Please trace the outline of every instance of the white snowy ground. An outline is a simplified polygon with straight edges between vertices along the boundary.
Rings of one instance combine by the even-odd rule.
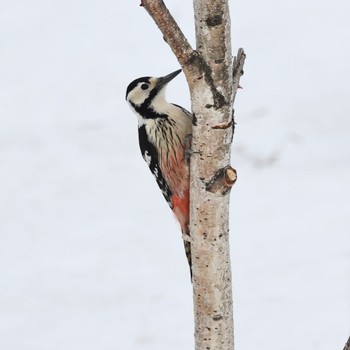
[[[145,75],[164,75],[178,68],[178,64],[150,18],[137,1],[3,0],[0,6],[0,349],[13,350],[136,350],[193,349],[193,332],[191,288],[178,227],[139,153],[136,120],[124,100],[126,86],[132,79]],[[350,332],[350,88],[350,2],[346,0],[237,1],[231,3],[234,50],[243,45],[248,55],[242,85],[235,105],[237,124],[232,164],[238,170],[239,180],[232,191],[231,238],[234,279],[236,349],[272,350],[341,350]],[[167,0],[168,5],[193,44],[192,3]],[[185,79],[181,75],[168,90],[169,99],[190,108]]]

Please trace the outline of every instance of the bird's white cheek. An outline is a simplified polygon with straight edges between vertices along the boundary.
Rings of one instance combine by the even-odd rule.
[[[130,92],[130,95],[129,100],[133,102],[133,103],[137,105],[141,105],[144,101],[145,99],[145,95],[142,91],[137,90],[135,91]]]

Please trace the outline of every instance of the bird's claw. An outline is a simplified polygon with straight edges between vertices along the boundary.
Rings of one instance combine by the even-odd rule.
[[[187,234],[182,234],[182,237],[183,241],[187,242],[192,243],[192,238]]]

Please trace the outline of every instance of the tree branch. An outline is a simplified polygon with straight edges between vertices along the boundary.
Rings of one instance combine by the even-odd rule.
[[[346,344],[345,345],[344,349],[342,350],[350,350],[350,336]]]
[[[189,79],[195,76],[201,75],[200,66],[198,63],[199,58],[197,53],[191,46],[166,6],[162,0],[141,0],[140,6],[144,7],[158,27],[163,35],[164,40],[166,41],[174,53],[183,69],[189,84],[191,87],[191,82]]]
[[[234,57],[233,66],[233,95],[232,100],[233,100],[232,104],[235,104],[234,103],[238,88],[243,88],[239,85],[240,79],[240,78],[243,74],[244,73],[243,68],[246,56],[245,52],[244,52],[243,48],[239,48],[238,51],[237,56]],[[232,108],[232,118],[228,122],[224,122],[220,123],[217,125],[212,126],[213,129],[226,129],[232,127],[232,136],[231,141],[232,141],[235,128],[234,108],[233,110]]]
[[[206,185],[206,190],[213,193],[220,191],[222,195],[224,195],[229,191],[230,191],[237,179],[237,171],[230,166],[226,167],[218,170],[216,174],[213,177]]]

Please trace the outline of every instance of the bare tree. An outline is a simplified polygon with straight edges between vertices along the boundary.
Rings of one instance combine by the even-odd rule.
[[[191,96],[192,112],[194,116],[192,141],[190,206],[190,238],[192,258],[194,311],[195,319],[195,350],[234,350],[232,302],[232,284],[229,245],[229,192],[236,179],[236,172],[230,165],[231,145],[235,126],[233,105],[243,68],[245,57],[244,49],[239,49],[236,57],[232,61],[230,22],[228,0],[193,0],[195,17],[196,41],[196,49],[192,48],[162,0],[141,0],[141,4],[154,20],[181,65],[187,80]],[[350,338],[349,338],[343,350],[350,350]]]
[[[192,110],[194,117],[192,141],[190,207],[190,238],[192,257],[195,324],[195,349],[200,350],[234,350],[233,333],[232,290],[229,243],[229,191],[236,180],[236,172],[230,165],[230,152],[234,129],[233,104],[243,67],[245,55],[241,48],[235,60],[232,59],[229,9],[227,0],[194,0],[196,39],[196,50],[192,48],[168,10],[162,0],[142,0],[141,5],[146,9],[158,26],[167,42],[176,56],[185,74],[190,89]]]

